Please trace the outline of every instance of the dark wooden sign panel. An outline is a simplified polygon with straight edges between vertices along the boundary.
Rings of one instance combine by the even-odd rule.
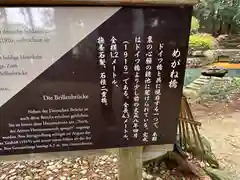
[[[171,144],[175,142],[177,125],[185,68],[192,8],[187,6],[183,7],[171,7],[165,6],[152,8],[120,7],[83,7],[27,8],[21,8],[17,11],[7,8],[2,8],[1,46],[0,67],[0,155],[61,151],[78,150],[161,144]],[[20,13],[24,14],[23,18],[13,18]]]

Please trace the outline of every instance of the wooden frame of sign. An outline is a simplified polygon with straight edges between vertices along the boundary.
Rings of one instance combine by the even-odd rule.
[[[138,5],[136,6],[143,5],[169,5],[192,5],[196,4],[199,0],[178,0],[180,1],[174,0],[1,0],[0,3],[0,5],[72,5],[118,5],[116,6],[123,5]]]
[[[168,144],[166,145],[157,145],[147,146],[145,149],[145,155],[143,158],[143,151],[142,147],[134,147],[114,149],[93,150],[81,151],[62,152],[44,153],[23,155],[19,155],[1,156],[0,159],[10,161],[15,161],[29,159],[32,157],[35,159],[43,159],[41,158],[49,159],[70,156],[92,155],[96,155],[114,153],[119,152],[119,180],[125,180],[129,179],[134,180],[138,180],[142,179],[142,161],[151,159],[173,149],[173,144]],[[76,5],[92,5],[123,6],[127,5],[136,6],[146,6],[150,5],[152,6],[173,5],[177,6],[182,5],[188,5],[192,6],[198,2],[198,0],[184,0],[180,1],[172,0],[124,0],[120,1],[108,0],[87,0],[83,1],[79,0],[0,0],[0,6],[4,7],[7,6],[11,6],[15,5],[24,6],[35,5],[33,6],[45,5],[49,6],[60,5],[64,6],[69,5],[71,6]]]

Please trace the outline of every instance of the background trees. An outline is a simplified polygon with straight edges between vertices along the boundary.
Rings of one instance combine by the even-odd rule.
[[[230,34],[239,32],[240,28],[240,0],[200,0],[200,1],[194,8],[194,15],[200,22],[200,31],[208,32],[212,34],[215,37],[221,34]]]

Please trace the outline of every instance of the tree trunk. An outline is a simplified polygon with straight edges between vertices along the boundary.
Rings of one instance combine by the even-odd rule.
[[[218,31],[217,32],[217,36],[219,36],[222,32],[223,23],[221,19],[220,22],[220,26]]]
[[[216,37],[215,26],[216,28],[215,23],[215,19],[213,17],[212,22],[212,36],[215,37]]]
[[[227,34],[230,35],[231,35],[232,24],[230,23],[229,22],[227,29]]]

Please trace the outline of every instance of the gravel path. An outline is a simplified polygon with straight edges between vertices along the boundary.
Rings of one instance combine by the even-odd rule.
[[[236,98],[230,103],[218,103],[216,102],[210,105],[204,107],[198,104],[194,104],[191,106],[194,114],[195,114],[196,120],[201,122],[202,126],[200,130],[204,137],[208,139],[211,144],[214,153],[218,159],[220,163],[221,167],[234,174],[240,179],[240,94],[238,94]]]
[[[235,112],[237,113],[232,113],[231,115],[219,116],[205,118],[200,120],[202,123],[202,127],[201,131],[204,136],[208,139],[212,146],[212,149],[214,153],[217,157],[219,162],[220,162],[221,166],[230,172],[232,172],[240,177],[240,112]]]

